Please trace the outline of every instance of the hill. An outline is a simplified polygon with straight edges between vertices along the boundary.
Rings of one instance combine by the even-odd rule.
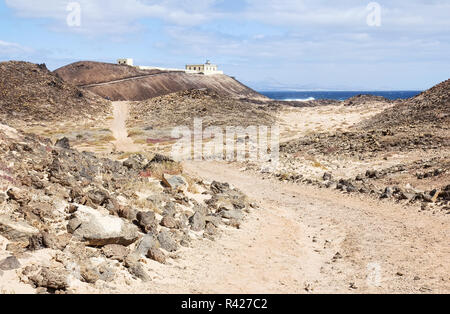
[[[393,107],[377,115],[362,125],[363,128],[379,129],[380,128],[426,128],[430,127],[435,128],[449,128],[450,124],[450,79],[449,79],[412,98],[399,103]]]
[[[72,85],[65,82],[55,74],[51,72],[46,68],[45,64],[41,65],[18,61],[0,62],[0,117],[10,124],[14,125],[19,122],[32,122],[36,121],[43,122],[69,120],[67,119],[78,120],[85,118],[89,119],[106,115],[110,110],[110,103],[86,90],[82,90]]]
[[[211,75],[207,76],[198,74],[189,74],[182,72],[166,72],[157,70],[145,71],[130,67],[104,63],[92,62],[78,62],[66,66],[56,70],[55,73],[67,82],[81,87],[105,98],[117,101],[140,101],[164,95],[187,90],[196,89],[208,89],[221,95],[239,98],[254,98],[265,99],[267,98],[232,78],[226,75]]]
[[[140,102],[135,102],[131,104],[129,126],[135,126],[139,125],[146,126],[150,125],[154,128],[159,128],[172,127],[182,125],[192,125],[194,118],[202,118],[204,126],[227,126],[238,125],[247,127],[253,125],[272,125],[275,121],[275,114],[277,106],[268,104],[260,104],[251,100],[237,99],[222,96],[216,92],[209,90],[188,90],[157,97]]]
[[[139,70],[138,68],[113,64],[88,61],[79,61],[60,68],[54,71],[57,75],[67,82],[77,86],[82,86],[107,82],[129,78],[138,77],[162,72],[158,70]]]

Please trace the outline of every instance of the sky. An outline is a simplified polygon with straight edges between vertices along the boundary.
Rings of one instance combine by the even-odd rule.
[[[393,0],[376,2],[360,0],[130,0],[0,0],[0,61],[21,60],[45,64],[52,70],[70,63],[83,60],[114,62],[119,58],[133,58],[136,65],[182,68],[187,64],[204,63],[208,58],[227,74],[258,90],[424,90],[450,77],[450,0]]]

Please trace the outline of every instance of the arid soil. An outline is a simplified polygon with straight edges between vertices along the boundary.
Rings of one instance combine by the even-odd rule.
[[[446,293],[450,291],[449,203],[450,199],[449,86],[447,81],[407,101],[393,101],[371,96],[358,96],[347,101],[281,102],[257,99],[239,89],[230,91],[235,97],[210,89],[172,85],[157,86],[150,78],[129,79],[135,69],[94,63],[79,63],[57,71],[70,80],[79,79],[78,84],[103,83],[102,76],[91,77],[87,74],[101,68],[108,82],[125,79],[114,98],[124,91],[153,98],[151,90],[170,94],[142,101],[109,102],[65,82],[42,66],[14,62],[0,64],[0,69],[16,82],[23,84],[22,91],[2,77],[3,87],[0,130],[0,293],[395,293]],[[174,162],[169,155],[172,143],[171,128],[185,124],[191,128],[194,117],[203,118],[205,126],[280,125],[280,160],[276,170],[261,162]],[[210,85],[226,91],[213,77],[204,78]],[[110,94],[115,83],[98,86]]]

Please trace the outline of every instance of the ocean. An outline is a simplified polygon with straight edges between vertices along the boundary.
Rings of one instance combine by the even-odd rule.
[[[360,94],[366,94],[378,96],[382,96],[388,99],[394,100],[397,99],[405,99],[413,97],[421,93],[423,91],[264,91],[260,93],[272,99],[278,100],[291,101],[305,101],[323,99],[329,99],[343,101]]]

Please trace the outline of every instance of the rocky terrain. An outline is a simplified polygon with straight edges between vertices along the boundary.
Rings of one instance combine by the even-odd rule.
[[[0,63],[0,239],[0,293],[314,293],[373,293],[425,293],[450,291],[448,233],[450,191],[449,80],[413,98],[403,101],[390,101],[379,97],[360,95],[345,101],[282,102],[266,100],[228,76],[207,76],[141,71],[131,67],[91,62],[75,63],[51,73],[44,66],[20,62]],[[280,162],[275,171],[258,162],[174,162],[167,153],[176,139],[170,138],[173,127],[185,125],[192,129],[193,118],[202,118],[204,127],[280,125]],[[380,282],[370,282],[372,265],[379,272]],[[136,99],[140,101],[109,102],[98,95],[112,99]]]
[[[388,103],[393,102],[388,99],[384,97],[380,96],[368,95],[361,94],[350,98],[342,102],[345,106],[356,106],[365,104],[369,102],[383,102]]]
[[[88,91],[80,89],[72,85],[67,83],[46,68],[45,64],[40,65],[24,62],[11,61],[0,63],[0,118],[5,123],[16,126],[22,126],[29,127],[34,123],[40,124],[45,123],[67,121],[72,121],[89,120],[93,121],[105,116],[111,112],[111,107],[109,102]]]
[[[446,130],[450,129],[450,79],[437,85],[415,97],[399,103],[391,109],[376,116],[369,120],[360,127],[365,128],[376,129],[383,128],[413,130],[419,131],[424,130],[433,129],[433,131]]]
[[[203,119],[203,126],[231,126],[270,125],[276,121],[275,113],[278,106],[271,106],[265,103],[260,104],[249,99],[243,100],[226,97],[214,91],[203,89],[201,90],[188,90],[154,98],[141,102],[135,102],[131,104],[130,117],[128,124],[130,126],[143,125],[157,128],[183,126],[183,125],[192,126],[194,118]],[[156,121],[153,117],[159,117]]]
[[[448,80],[415,97],[404,101],[396,101],[392,103],[386,100],[369,97],[371,101],[388,104],[387,109],[343,130],[312,132],[289,141],[281,145],[282,160],[280,169],[273,175],[283,181],[290,181],[314,184],[323,188],[331,188],[341,190],[347,193],[363,193],[382,199],[389,199],[399,202],[420,205],[422,209],[446,214],[450,212],[449,200],[450,166],[450,90]],[[365,106],[366,96],[358,96],[345,102],[340,106]],[[255,169],[255,164],[249,167]]]
[[[165,156],[158,155],[148,158],[141,155],[133,155],[122,162],[97,157],[90,153],[82,153],[71,149],[68,139],[62,139],[54,145],[50,140],[34,135],[21,133],[1,124],[0,133],[0,271],[3,276],[0,286],[3,292],[8,292],[8,285],[17,282],[18,292],[32,288],[41,293],[62,293],[86,291],[111,291],[118,286],[138,280],[147,281],[152,280],[143,265],[148,265],[150,260],[156,263],[167,263],[181,247],[189,247],[193,239],[204,238],[214,240],[224,226],[239,227],[241,219],[250,211],[252,205],[242,193],[226,184],[215,182],[204,182],[184,174],[182,168]]]
[[[164,95],[191,89],[202,89],[206,88],[228,97],[243,97],[263,99],[268,99],[229,76],[225,75],[211,75],[207,76],[198,74],[189,74],[182,72],[141,71],[132,67],[101,63],[91,62],[81,62],[63,67],[55,71],[59,75],[68,83],[79,86],[84,86],[84,89],[114,101],[140,101]]]

